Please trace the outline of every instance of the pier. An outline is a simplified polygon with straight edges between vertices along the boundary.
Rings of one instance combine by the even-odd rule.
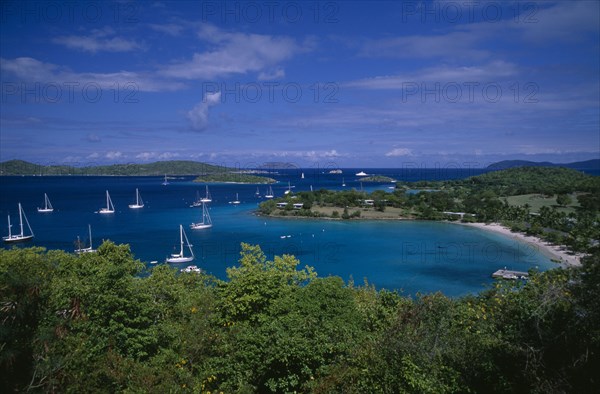
[[[492,274],[492,277],[498,279],[509,279],[513,280],[520,279],[528,279],[528,273],[526,272],[520,271],[516,271],[504,269],[499,269]]]

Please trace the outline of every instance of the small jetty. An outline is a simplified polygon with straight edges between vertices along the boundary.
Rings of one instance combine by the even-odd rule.
[[[512,280],[521,279],[528,279],[529,274],[526,272],[520,271],[516,271],[504,269],[499,269],[492,274],[492,277],[498,279],[508,279]]]

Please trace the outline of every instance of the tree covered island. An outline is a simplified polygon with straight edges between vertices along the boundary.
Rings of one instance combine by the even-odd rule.
[[[380,183],[389,182],[395,182],[397,181],[392,178],[387,176],[379,175],[373,175],[369,176],[360,178],[360,181],[365,182],[382,182]]]
[[[267,177],[254,175],[236,172],[216,172],[211,174],[201,175],[194,179],[194,182],[219,183],[236,183],[259,184],[268,184],[275,183],[277,180]]]

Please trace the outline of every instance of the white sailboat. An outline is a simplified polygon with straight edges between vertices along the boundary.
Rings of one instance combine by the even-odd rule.
[[[273,191],[271,186],[270,185],[266,194],[265,193],[265,198],[271,199],[275,197],[274,196]]]
[[[257,189],[255,193],[256,198],[260,198],[260,192],[258,186]]]
[[[27,218],[22,208],[21,203],[18,204],[19,211],[20,233],[18,234],[12,234],[10,218],[10,214],[8,217],[8,236],[3,237],[3,241],[7,243],[13,243],[27,241],[33,239],[34,235]],[[24,226],[23,219],[24,217],[26,222],[29,229],[30,234],[25,236],[24,230]]]
[[[200,200],[203,204],[204,203],[212,202],[211,196],[209,192],[208,185],[206,185],[206,193],[205,197]]]
[[[53,212],[53,208],[51,203],[46,193],[44,193],[44,207],[42,208],[38,207],[37,210],[38,212],[43,213]]]
[[[114,207],[114,206],[110,197],[108,190],[106,190],[106,207],[102,208],[98,211],[98,213],[103,214],[108,214],[113,213],[115,212]]]
[[[189,206],[193,208],[195,207],[198,207],[202,205],[202,199],[200,196],[199,191],[197,191],[196,194],[196,199],[192,202],[193,203]]]
[[[212,226],[212,221],[205,203],[202,203],[202,222],[198,223],[192,223],[190,226],[191,229],[204,229],[211,228]]]
[[[182,263],[189,262],[194,260],[194,256],[192,246],[189,242],[182,225],[180,225],[180,252],[177,254],[171,254],[171,256],[166,259],[166,262],[173,263]],[[191,256],[184,256],[184,237],[190,252]]]
[[[167,179],[167,175],[165,174],[163,183],[161,184],[164,185],[168,185],[169,183]]]
[[[283,193],[286,195],[291,193],[292,186],[291,185],[289,181],[288,182],[288,190],[287,190]]]
[[[301,179],[305,179],[304,173],[302,171],[301,175]]]
[[[342,187],[345,187],[346,186],[344,178],[343,179]]]
[[[139,192],[138,188],[136,188],[136,202],[133,204],[128,204],[129,208],[134,209],[139,209],[144,207],[144,204]]]
[[[232,204],[236,205],[240,204],[238,193],[236,193],[236,198],[235,200],[230,202],[230,204]]]
[[[85,248],[86,247],[83,247],[78,235],[77,242],[77,249],[75,249],[75,253],[77,254],[88,253],[93,253],[97,251],[93,249],[92,242],[92,237],[91,226],[92,225],[88,224],[89,238],[89,247]]]

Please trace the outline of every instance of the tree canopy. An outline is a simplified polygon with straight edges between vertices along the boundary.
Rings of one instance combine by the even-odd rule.
[[[4,391],[78,392],[283,392],[348,393],[559,392],[596,393],[600,387],[596,372],[600,369],[600,251],[585,259],[581,269],[556,269],[542,273],[531,272],[531,279],[525,283],[501,282],[480,294],[453,299],[440,294],[424,294],[411,298],[365,284],[359,286],[336,277],[319,277],[311,267],[302,267],[296,257],[285,255],[269,260],[258,246],[242,244],[239,263],[229,268],[225,282],[201,273],[182,273],[164,264],[141,276],[143,265],[132,256],[128,246],[105,242],[95,254],[76,255],[37,248],[0,250],[0,385]]]

